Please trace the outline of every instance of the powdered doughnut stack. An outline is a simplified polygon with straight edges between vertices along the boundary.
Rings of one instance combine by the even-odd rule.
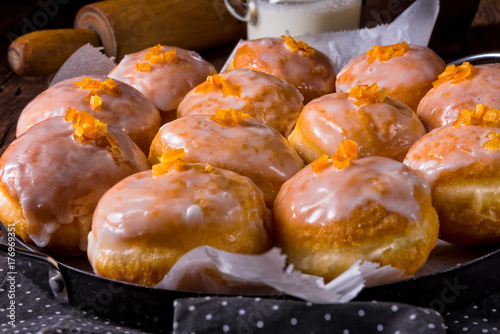
[[[497,131],[500,115],[492,97],[476,96],[473,79],[495,87],[496,65],[449,68],[430,48],[404,43],[375,47],[351,60],[336,76],[331,60],[325,54],[290,36],[241,42],[227,71],[219,73],[196,53],[171,46],[157,45],[127,57],[106,77],[71,78],[45,91],[23,111],[18,124],[19,135],[0,159],[0,220],[15,226],[18,236],[52,252],[86,253],[97,275],[153,287],[162,280],[179,258],[194,248],[206,245],[234,253],[259,254],[278,246],[296,268],[331,281],[358,260],[394,266],[413,276],[426,262],[439,238],[452,242],[475,245],[500,241],[497,194],[500,165],[500,135]],[[454,95],[482,101],[457,112],[442,112],[449,123],[436,130],[427,107],[440,89]],[[66,206],[61,205],[62,199],[70,199]],[[443,98],[444,110],[450,102]]]

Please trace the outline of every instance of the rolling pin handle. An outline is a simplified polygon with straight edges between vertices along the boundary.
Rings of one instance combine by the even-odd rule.
[[[100,46],[100,40],[96,32],[90,29],[53,29],[32,32],[19,37],[10,44],[7,55],[10,67],[16,73],[22,76],[41,76],[55,73],[61,66],[76,50],[84,45],[89,43],[95,46]]]

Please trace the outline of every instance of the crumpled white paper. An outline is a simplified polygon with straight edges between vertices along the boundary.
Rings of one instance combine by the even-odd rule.
[[[84,75],[107,75],[116,65],[113,57],[109,57],[102,53],[103,47],[95,47],[90,44],[86,44],[73,53],[64,63],[55,75],[50,84],[51,86],[58,82],[66,79]]]
[[[323,278],[304,274],[294,269],[292,265],[286,265],[286,256],[282,254],[280,248],[274,248],[262,255],[247,255],[230,253],[207,246],[203,246],[194,249],[184,255],[173,267],[165,278],[155,288],[223,294],[278,294],[282,293],[297,297],[310,302],[317,303],[347,302],[353,299],[366,286],[393,282],[401,279],[404,272],[390,266],[379,267],[376,263],[358,261],[349,269],[335,279],[325,284]]]
[[[352,58],[373,48],[373,45],[389,45],[405,41],[410,44],[414,44],[423,46],[427,46],[429,42],[439,10],[439,1],[433,0],[417,0],[411,5],[392,22],[389,24],[381,25],[371,28],[367,28],[335,32],[328,32],[320,34],[310,35],[294,36],[327,55],[331,58],[337,73]],[[234,53],[233,51],[223,68],[226,68]]]
[[[297,37],[311,46],[327,54],[332,60],[337,73],[350,59],[373,48],[373,45],[389,45],[405,41],[410,44],[415,44],[423,46],[427,46],[429,42],[439,10],[439,2],[435,0],[417,0],[402,13],[390,24],[380,25],[373,28],[367,28],[348,31],[332,32],[314,35],[306,35]]]

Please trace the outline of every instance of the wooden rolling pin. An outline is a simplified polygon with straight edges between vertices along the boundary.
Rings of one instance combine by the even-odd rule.
[[[9,63],[13,71],[22,76],[36,76],[54,73],[75,50],[88,43],[97,46],[102,45],[107,55],[115,57],[118,62],[123,56],[158,44],[174,46],[199,51],[230,43],[244,37],[246,27],[244,23],[232,17],[225,7],[223,0],[150,0],[146,1],[128,0],[106,0],[81,7],[76,16],[73,29],[58,29],[32,32],[15,39],[9,47],[8,54]]]

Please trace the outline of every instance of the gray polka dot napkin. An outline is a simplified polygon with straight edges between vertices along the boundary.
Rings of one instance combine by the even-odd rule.
[[[343,334],[362,333],[374,333],[411,334],[415,333],[430,334],[446,333],[445,325],[442,316],[434,310],[421,308],[399,303],[353,302],[345,304],[315,304],[297,301],[240,297],[228,298],[195,298],[176,300],[175,305],[174,322],[173,326],[175,334],[210,333],[339,333]]]
[[[231,298],[219,297],[188,299],[179,299],[174,302],[174,322],[171,327],[156,331],[156,333],[170,333],[173,329],[175,334],[194,333],[269,333],[273,334],[290,333],[337,333],[342,334],[365,333],[420,334],[435,333],[458,334],[481,333],[500,333],[500,291],[459,310],[440,315],[433,310],[415,307],[406,304],[388,303],[353,302],[345,304],[323,305],[291,300],[238,297]],[[12,282],[6,257],[0,256],[0,333],[27,334],[61,334],[77,333],[82,334],[149,333],[139,326],[131,327],[126,323],[127,315],[123,314],[123,320],[110,319],[78,309],[67,304],[58,303],[53,297],[34,284],[20,272]],[[15,295],[15,308],[11,311],[10,296],[14,290]]]

